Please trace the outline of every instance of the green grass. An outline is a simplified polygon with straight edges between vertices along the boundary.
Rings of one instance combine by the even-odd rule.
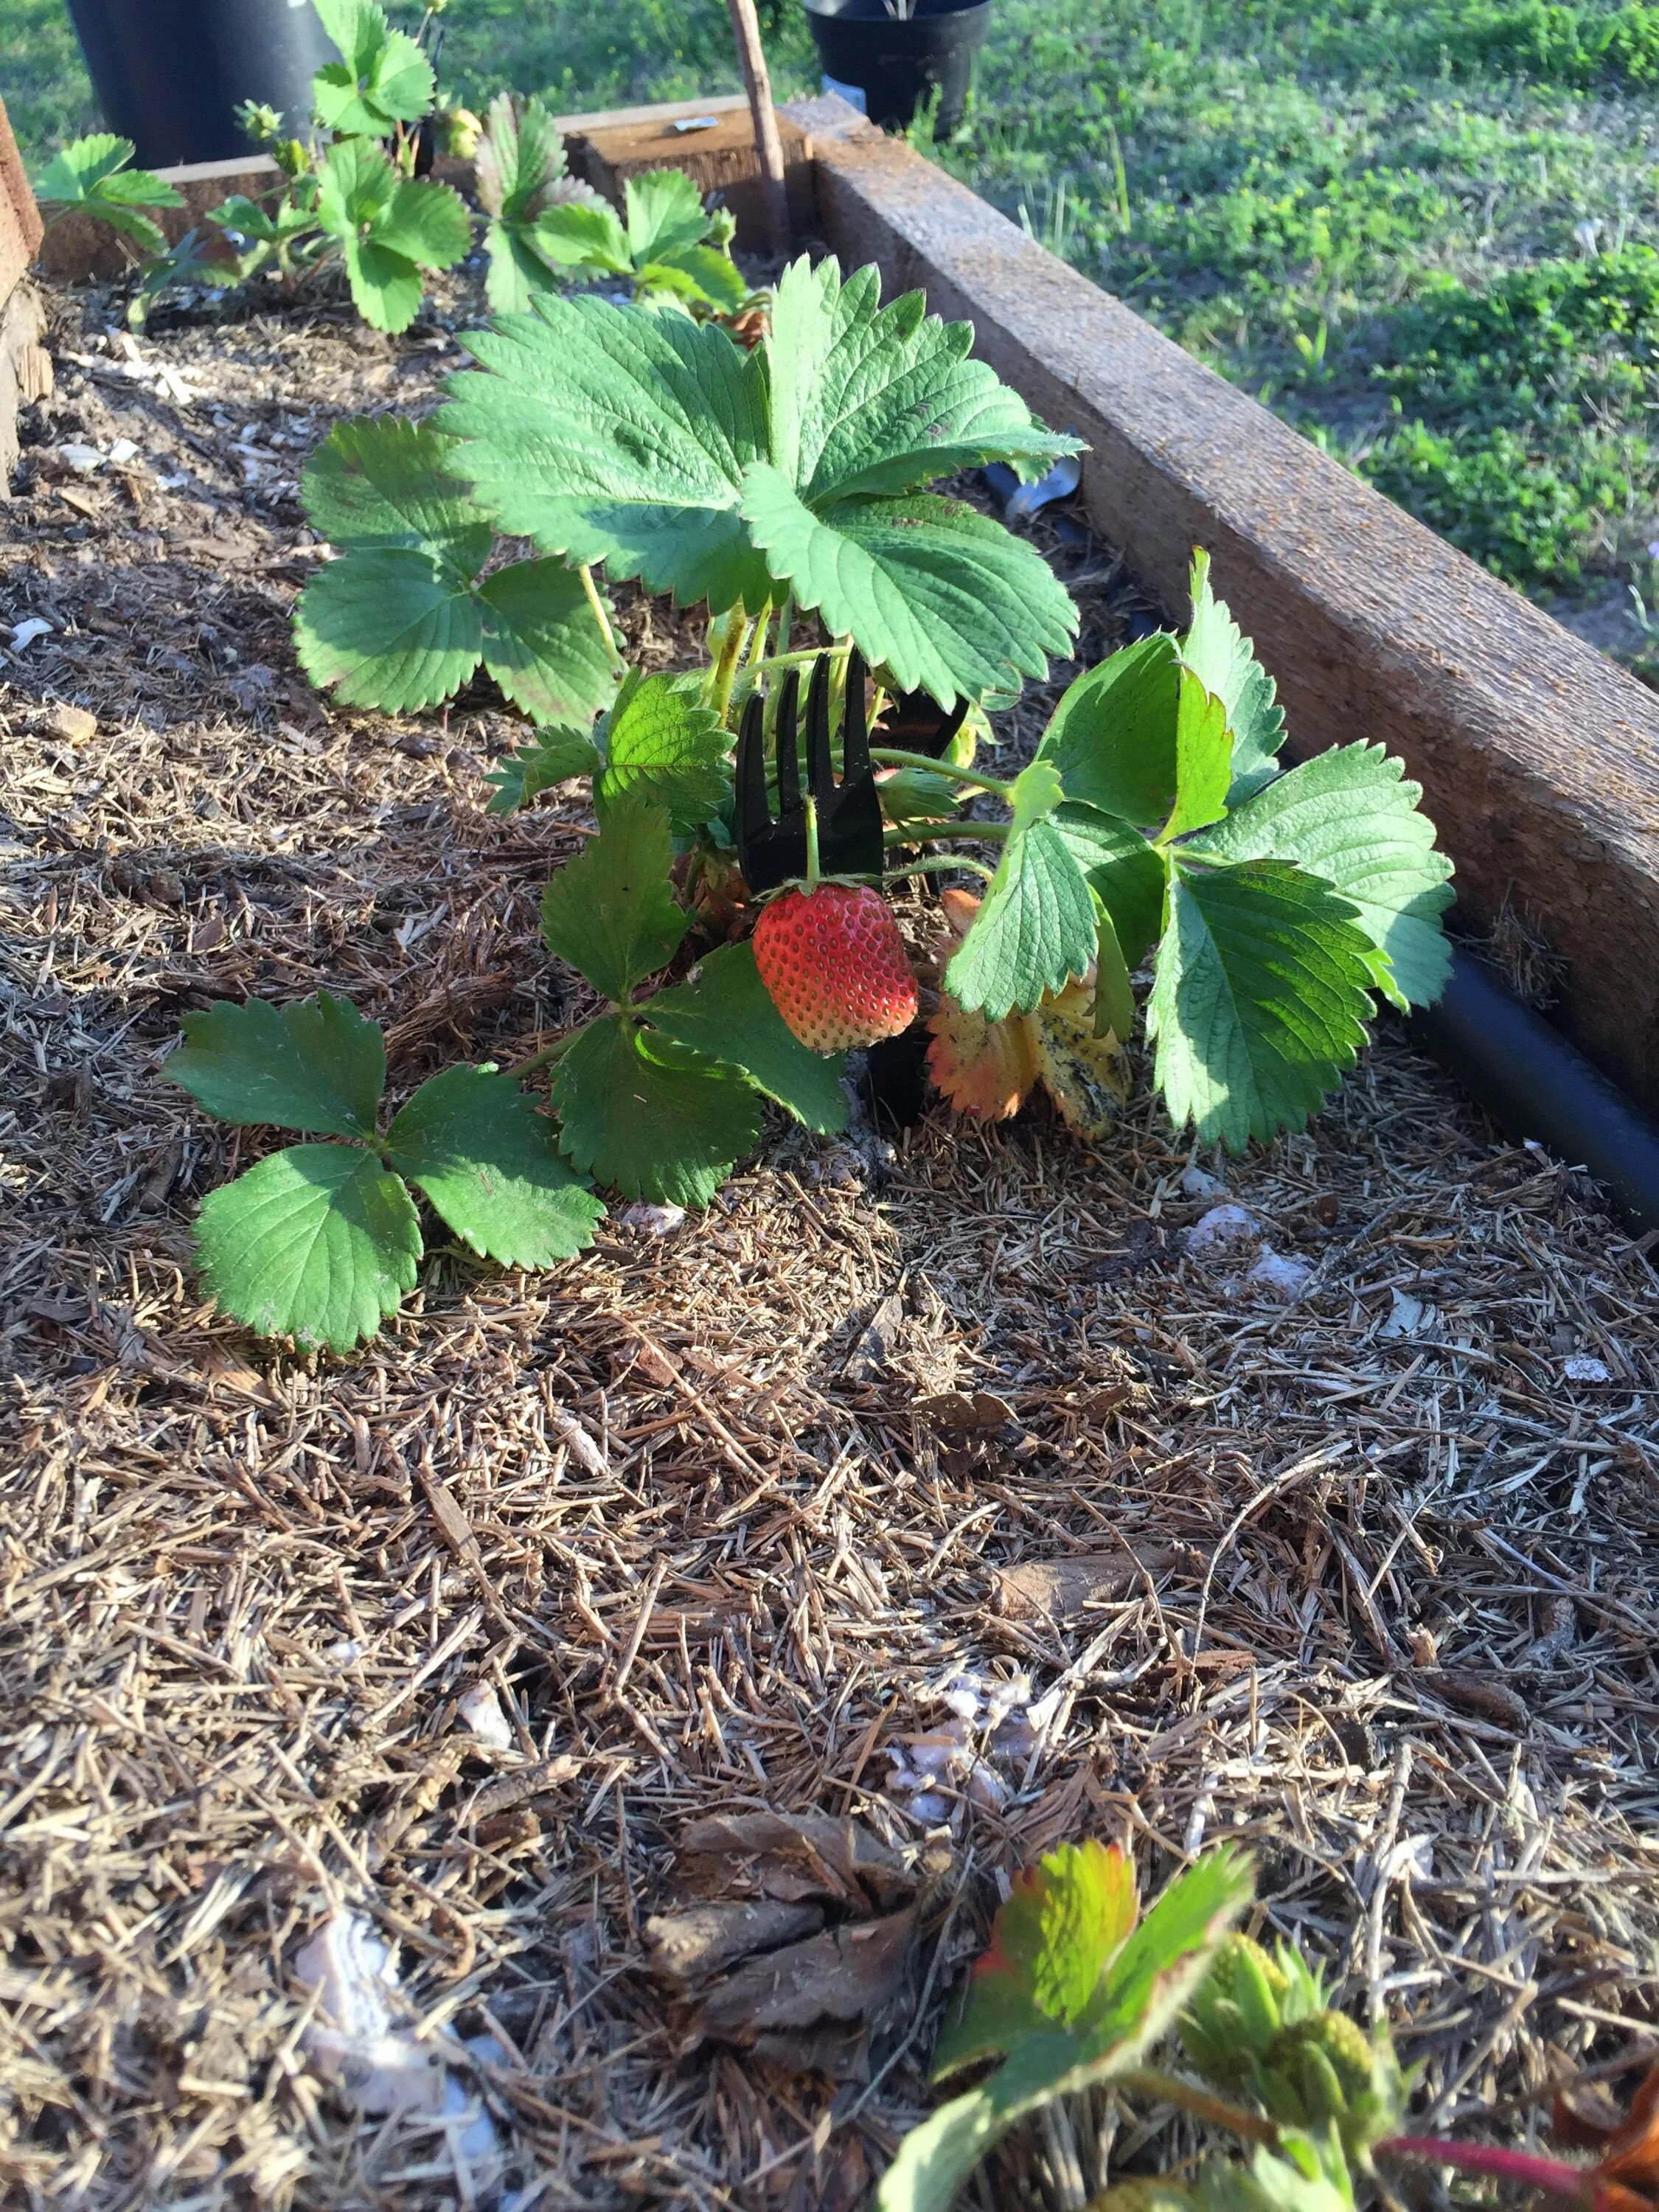
[[[1632,580],[1653,599],[1650,545],[1659,532],[1659,5],[1610,0],[998,0],[973,116],[942,160],[1029,229],[1486,565],[1635,663],[1656,651],[1626,611]],[[452,0],[443,76],[475,100],[507,82],[573,109],[736,88],[739,82],[722,1]],[[0,0],[0,75],[20,137],[35,157],[87,116],[87,93],[56,0]],[[779,93],[810,89],[817,73],[798,0],[761,0]]]

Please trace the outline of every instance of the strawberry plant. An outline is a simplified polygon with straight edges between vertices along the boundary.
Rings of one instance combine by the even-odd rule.
[[[760,1136],[768,1101],[822,1133],[844,1127],[843,1054],[910,1024],[918,987],[887,891],[903,878],[951,877],[929,1066],[954,1104],[987,1119],[1013,1112],[1039,1081],[1079,1132],[1103,1137],[1125,1093],[1140,965],[1157,1078],[1174,1121],[1235,1147],[1304,1122],[1355,1058],[1377,993],[1402,1006],[1433,996],[1443,978],[1447,865],[1398,763],[1361,741],[1281,771],[1284,721],[1271,684],[1195,558],[1190,626],[1148,638],[1082,674],[1059,702],[1033,760],[1014,776],[975,765],[986,708],[1070,648],[1077,612],[1036,550],[932,483],[991,459],[1035,474],[1076,443],[1050,434],[915,295],[882,306],[873,269],[845,279],[832,261],[790,267],[752,352],[713,319],[546,292],[466,341],[478,361],[431,422],[356,420],[337,426],[307,470],[307,512],[334,550],[301,597],[295,633],[303,666],[345,702],[410,712],[441,702],[483,671],[538,727],[491,775],[490,811],[507,814],[575,777],[588,782],[599,831],[547,886],[541,916],[547,950],[584,979],[598,1005],[514,1073],[550,1069],[550,1133],[570,1171],[635,1199],[701,1206]],[[628,670],[603,579],[629,580],[708,611],[705,665],[672,675]],[[286,1303],[270,1286],[301,1248],[278,1243],[258,1297],[208,1214],[201,1234],[209,1282],[245,1321],[337,1346],[351,1333],[321,1295]],[[173,1065],[193,1088],[230,1033],[221,1024]],[[346,1303],[360,1334],[396,1301]],[[328,1163],[360,1213],[365,1182]],[[381,1285],[403,1286],[408,1246]]]
[[[1177,1876],[1142,1917],[1131,1863],[1116,1847],[1067,1844],[1015,1879],[957,2011],[940,2033],[932,2068],[936,2082],[991,2066],[985,2080],[944,2104],[905,2137],[877,2193],[878,2212],[946,2212],[981,2159],[1031,2117],[1089,2087],[1184,2112],[1202,2128],[1207,2147],[1200,2160],[1169,2172],[1109,2177],[1088,2212],[1352,2212],[1361,2197],[1396,2201],[1378,2187],[1377,2160],[1425,2163],[1519,2185],[1546,2202],[1591,2212],[1651,2212],[1659,2183],[1659,2067],[1650,2073],[1624,2122],[1582,2116],[1567,2094],[1555,2099],[1555,2135],[1565,2144],[1600,2154],[1589,2166],[1503,2147],[1399,2133],[1411,2086],[1382,2023],[1368,2031],[1330,2003],[1320,1972],[1283,1942],[1272,1952],[1233,1928],[1252,1897],[1250,1860],[1224,1846]],[[1157,2045],[1174,2039],[1180,2071],[1152,2063]]]
[[[356,308],[367,322],[388,332],[406,330],[419,311],[427,273],[446,270],[465,257],[471,244],[471,222],[457,193],[416,174],[423,131],[430,128],[435,96],[434,71],[421,41],[391,27],[378,0],[315,0],[318,13],[341,58],[319,69],[312,81],[314,119],[333,139],[319,155],[283,131],[283,118],[250,103],[240,111],[246,125],[275,155],[286,183],[274,210],[238,194],[209,214],[237,251],[236,274],[243,282],[269,269],[290,289],[325,266],[343,265]]]
[[[502,92],[489,104],[476,143],[474,188],[488,221],[483,244],[489,258],[485,292],[491,308],[499,313],[525,310],[536,292],[553,288],[562,258],[551,227],[556,210],[567,208],[594,209],[606,204],[592,188],[568,174],[564,143],[541,101]]]
[[[136,148],[131,141],[108,132],[80,137],[61,149],[34,179],[33,190],[42,208],[49,210],[48,228],[71,214],[84,214],[101,221],[136,246],[143,257],[157,257],[167,250],[166,236],[149,210],[178,208],[184,203],[176,189],[152,173],[131,167]]]

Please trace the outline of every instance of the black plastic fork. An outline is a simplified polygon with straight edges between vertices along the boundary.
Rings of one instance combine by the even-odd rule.
[[[884,849],[882,814],[869,752],[864,663],[855,649],[848,657],[842,732],[842,775],[838,785],[835,780],[830,726],[830,653],[820,654],[813,666],[806,707],[806,786],[817,815],[819,873],[881,878]],[[744,878],[751,893],[769,890],[807,872],[806,808],[799,775],[799,672],[791,668],[785,679],[776,721],[777,814],[772,815],[768,799],[763,697],[757,691],[745,704],[737,747],[734,828]]]
[[[843,717],[842,781],[835,781],[830,727],[830,653],[820,654],[813,665],[806,709],[806,784],[817,816],[820,874],[881,877],[884,854],[883,817],[870,755],[863,659],[854,648],[848,656]],[[806,809],[800,782],[798,670],[791,669],[784,680],[776,724],[778,813],[772,815],[768,798],[763,696],[757,691],[747,701],[740,726],[736,757],[734,828],[744,878],[751,893],[767,890],[807,873]],[[884,732],[908,749],[940,757],[967,714],[966,698],[946,717],[921,693],[896,702],[901,728]]]

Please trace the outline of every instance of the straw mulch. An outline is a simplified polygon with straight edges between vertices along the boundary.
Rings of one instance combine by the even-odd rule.
[[[386,1025],[396,1097],[453,1056],[510,1058],[562,1021],[566,983],[534,933],[541,883],[579,842],[555,805],[501,824],[482,813],[483,764],[517,733],[483,697],[421,726],[325,710],[294,668],[287,612],[313,562],[293,492],[302,455],[338,409],[422,404],[455,356],[440,328],[391,346],[329,318],[173,333],[127,351],[60,303],[58,397],[40,422],[1,560],[7,615],[53,624],[4,670],[5,877],[0,1693],[0,2169],[7,2202],[33,2207],[854,2206],[927,2101],[927,2053],[1006,1873],[1067,1836],[1127,1838],[1149,1885],[1221,1836],[1255,1849],[1267,1922],[1328,1961],[1352,2003],[1394,2021],[1436,2120],[1521,2136],[1553,2080],[1646,2048],[1659,1918],[1657,1321],[1651,1265],[1571,1172],[1498,1138],[1429,1065],[1388,1035],[1312,1133],[1221,1170],[1281,1255],[1314,1268],[1288,1306],[1243,1279],[1250,1255],[1184,1248],[1215,1196],[1144,1097],[1097,1156],[1041,1114],[987,1133],[943,1118],[825,1143],[780,1132],[696,1222],[614,1213],[586,1259],[532,1279],[438,1255],[397,1327],[352,1363],[285,1357],[204,1310],[189,1271],[193,1205],[265,1141],[212,1125],[158,1075],[181,1012],[216,996],[337,989]],[[688,1823],[759,1810],[855,1815],[903,1851],[942,1827],[903,1985],[843,2081],[690,2037],[647,1954]],[[459,2117],[365,2117],[330,2082],[298,1954],[324,1923],[355,1911],[394,1950],[408,2028],[450,2069]],[[1019,2146],[979,2202],[1076,2208],[1097,2180],[1102,2134],[1155,2158],[1187,2142],[1159,2118],[1084,2114]],[[997,1736],[939,1737],[958,1676],[1003,1683]],[[129,465],[77,477],[52,450],[125,435]],[[1123,603],[1091,599],[1096,650]]]

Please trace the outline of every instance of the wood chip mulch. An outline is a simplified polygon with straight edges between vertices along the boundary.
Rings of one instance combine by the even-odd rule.
[[[1571,1171],[1498,1137],[1430,1065],[1388,1032],[1314,1131],[1236,1164],[1194,1158],[1141,1092],[1111,1144],[1089,1152],[1042,1113],[988,1132],[928,1115],[826,1142],[777,1129],[701,1221],[615,1207],[590,1256],[534,1279],[438,1254],[397,1326],[352,1362],[286,1357],[204,1309],[188,1257],[194,1205],[268,1141],[212,1124],[157,1073],[184,1011],[216,996],[338,989],[386,1026],[396,1098],[453,1056],[512,1058],[564,1020],[568,988],[535,935],[541,884],[580,841],[572,806],[486,818],[484,766],[520,732],[483,692],[420,724],[333,711],[299,677],[286,619],[315,557],[294,495],[304,453],[343,409],[424,406],[459,356],[441,321],[389,346],[331,314],[106,337],[94,299],[57,302],[58,396],[35,416],[0,561],[7,623],[49,623],[0,669],[5,794],[0,1180],[0,2194],[22,2207],[854,2207],[927,2102],[927,2051],[1007,1873],[1068,1836],[1127,1838],[1150,1886],[1221,1837],[1258,1853],[1264,1923],[1317,1954],[1360,2011],[1392,2019],[1435,2121],[1525,2136],[1555,2080],[1650,2049],[1659,1929],[1658,1310],[1651,1263]],[[1158,2158],[1188,2142],[1164,2118],[1079,2111],[1005,2160],[978,2203],[1079,2207],[1107,2142]],[[824,1981],[760,2021],[738,1954],[760,1935],[827,1946]],[[420,2075],[424,2106],[390,2112],[323,1997],[354,1976],[386,2068]],[[681,641],[637,603],[629,631],[663,661]],[[62,447],[136,449],[79,473]],[[1094,650],[1122,615],[1109,594],[1092,605]],[[683,1987],[687,1945],[718,1981]]]

